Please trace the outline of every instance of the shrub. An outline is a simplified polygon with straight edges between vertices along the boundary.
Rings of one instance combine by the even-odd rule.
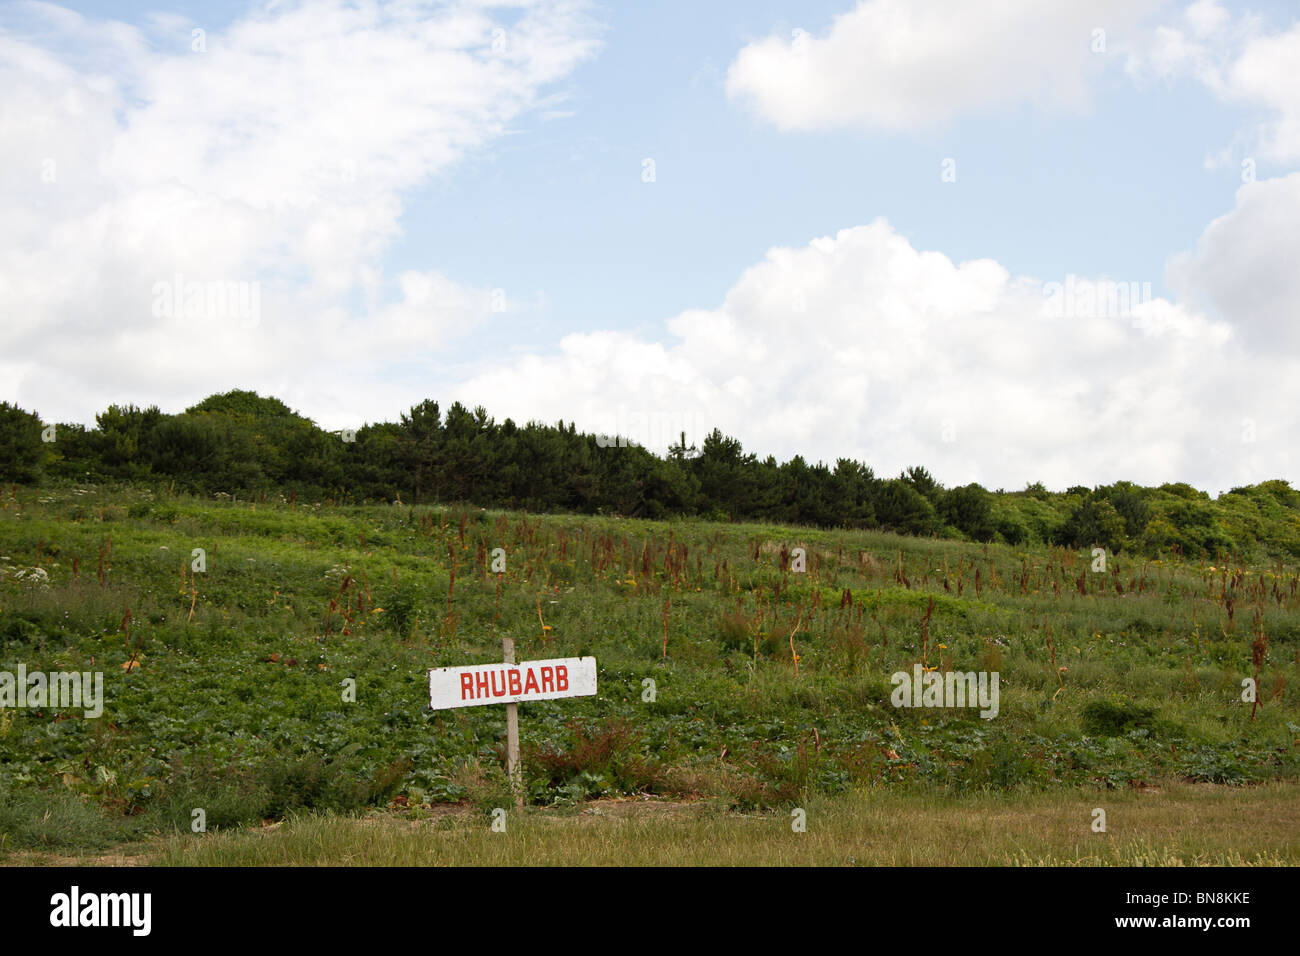
[[[209,828],[229,827],[284,815],[297,810],[329,810],[348,813],[386,800],[396,791],[409,770],[409,763],[402,760],[371,773],[358,758],[326,758],[316,755],[275,757],[249,767],[219,765],[206,754],[185,762],[175,760],[160,790],[157,813],[165,820],[188,831],[193,808],[203,808]]]
[[[599,723],[583,723],[577,720],[568,722],[569,738],[566,747],[547,743],[539,748],[529,748],[524,765],[537,768],[550,786],[582,791],[571,795],[577,797],[597,795],[610,788],[628,792],[641,792],[657,784],[660,773],[659,764],[645,755],[641,734],[629,721],[616,718]]]
[[[1060,532],[1060,542],[1075,547],[1099,545],[1111,551],[1119,550],[1125,539],[1125,522],[1110,501],[1097,497],[1090,496],[1078,504],[1071,512]]]
[[[750,633],[750,622],[746,616],[736,611],[727,611],[718,619],[718,630],[721,642],[726,649],[748,653],[753,652],[753,643]]]
[[[409,590],[404,588],[398,588],[391,592],[382,605],[384,612],[382,616],[384,627],[402,637],[408,636],[415,622],[416,614],[416,604]]]
[[[1016,739],[1003,737],[993,747],[980,750],[972,760],[968,780],[963,780],[959,777],[957,782],[970,786],[998,790],[1010,790],[1039,780],[1044,772],[1037,762],[1022,750],[1023,744]]]
[[[1085,705],[1082,712],[1082,722],[1085,733],[1095,736],[1121,736],[1138,729],[1151,730],[1153,723],[1154,709],[1138,705],[1128,701],[1092,701]]]
[[[45,449],[42,439],[42,426],[38,416],[6,402],[0,402],[0,481],[24,483],[33,483],[40,480]]]
[[[70,791],[61,788],[52,792],[30,790],[19,792],[0,792],[0,850],[23,849],[42,850],[65,849],[100,849],[111,845],[118,839],[117,828],[95,808]]]

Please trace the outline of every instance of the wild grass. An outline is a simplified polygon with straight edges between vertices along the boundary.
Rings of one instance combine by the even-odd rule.
[[[862,531],[529,515],[460,507],[336,506],[328,502],[216,502],[144,487],[9,489],[0,497],[0,670],[103,670],[106,686],[105,716],[0,709],[0,840],[10,847],[98,845],[150,833],[189,832],[192,810],[202,807],[214,832],[308,811],[347,813],[389,805],[501,807],[503,709],[427,710],[427,668],[499,659],[502,635],[514,637],[518,658],[596,655],[599,696],[525,705],[520,713],[528,803],[538,809],[641,794],[772,814],[865,790],[877,801],[925,787],[948,798],[1022,804],[1025,795],[1094,793],[1107,800],[1156,779],[1232,785],[1243,795],[1269,782],[1294,781],[1300,768],[1300,575],[1294,565],[1108,557],[1106,573],[1093,573],[1088,550],[987,546]],[[983,721],[971,711],[893,708],[889,675],[921,662],[945,670],[995,670],[1002,676],[999,717]],[[1032,861],[1040,850],[997,847],[1003,862]],[[791,571],[793,547],[806,549],[807,572]],[[491,573],[493,548],[506,550],[506,572]],[[1242,698],[1245,678],[1258,681],[1256,706]],[[191,571],[194,549],[203,549],[207,570]],[[342,694],[347,678],[356,681],[355,703]],[[44,584],[16,571],[40,567]]]
[[[142,858],[152,864],[195,866],[332,865],[514,865],[935,866],[1008,865],[1199,866],[1295,865],[1300,859],[1300,793],[1292,783],[1237,789],[1172,783],[1157,790],[1099,796],[1084,792],[1021,794],[1013,796],[902,793],[878,789],[808,801],[805,832],[793,832],[790,812],[724,813],[714,803],[672,804],[603,801],[579,811],[534,810],[506,815],[506,832],[492,832],[490,814],[479,810],[415,819],[388,814],[368,817],[297,816],[275,829],[206,836],[178,835],[151,847]],[[1107,809],[1107,831],[1092,832],[1095,806]]]

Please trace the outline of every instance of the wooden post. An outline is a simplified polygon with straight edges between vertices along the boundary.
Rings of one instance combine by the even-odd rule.
[[[518,726],[518,705],[514,702],[506,704],[507,730],[507,761],[506,766],[511,788],[515,796],[516,807],[522,811],[524,804],[524,796],[520,764]],[[515,664],[514,642],[512,638],[502,637],[503,662],[509,665]]]

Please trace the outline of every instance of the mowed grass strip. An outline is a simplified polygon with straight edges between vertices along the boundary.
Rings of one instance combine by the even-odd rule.
[[[505,832],[492,832],[490,813],[469,809],[414,821],[391,813],[367,817],[299,816],[271,829],[169,837],[144,853],[149,864],[197,866],[334,865],[561,865],[911,866],[1014,865],[1294,865],[1300,862],[1300,785],[1287,782],[1240,788],[1172,783],[1148,790],[1100,793],[1094,791],[962,796],[874,791],[808,801],[805,832],[793,832],[790,812],[743,814],[724,812],[709,802],[602,801],[578,811],[509,811]],[[1106,810],[1106,833],[1092,832],[1093,808]]]

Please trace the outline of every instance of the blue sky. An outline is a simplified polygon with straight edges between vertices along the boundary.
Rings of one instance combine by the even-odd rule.
[[[1017,273],[1055,277],[1069,271],[1151,281],[1161,295],[1168,252],[1191,246],[1209,220],[1230,210],[1240,179],[1237,167],[1207,172],[1203,157],[1231,140],[1241,118],[1186,82],[1136,93],[1121,75],[1107,78],[1088,114],[1045,115],[1030,108],[963,118],[920,136],[851,131],[786,134],[764,125],[729,101],[723,88],[726,66],[745,42],[772,32],[823,28],[846,4],[699,4],[607,6],[603,51],[572,77],[569,118],[536,122],[492,154],[470,162],[411,200],[405,240],[394,249],[396,260],[415,269],[434,261],[474,283],[546,291],[551,305],[575,329],[658,322],[688,307],[717,304],[738,273],[773,245],[793,245],[883,216],[921,248],[939,248],[955,259],[994,257]],[[959,160],[957,183],[940,182],[940,163],[949,156]],[[641,183],[641,162],[648,157],[656,161],[656,182]]]
[[[270,6],[106,2],[8,6],[0,15],[0,105],[16,116],[1,141],[17,229],[7,298],[0,265],[0,306],[15,319],[2,394],[57,419],[87,421],[109,401],[155,402],[172,411],[231,386],[272,391],[331,428],[390,418],[421,397],[482,401],[497,417],[571,419],[594,430],[646,418],[730,431],[760,454],[862,457],[886,472],[919,461],[943,478],[1019,487],[1026,481],[1191,480],[1207,487],[1296,474],[1276,388],[1295,356],[1294,305],[1282,270],[1294,233],[1268,238],[1257,221],[1294,197],[1296,85],[1276,68],[1300,37],[1292,4],[1106,3],[1022,16],[947,0],[573,5],[539,0],[527,9],[550,32],[516,58],[498,96],[483,32],[496,23],[513,39],[519,10],[428,7],[470,36],[459,56],[386,61],[387,45],[415,33],[425,13],[364,15],[326,0]],[[139,303],[143,287],[183,269],[191,277],[260,281],[266,320],[237,334],[218,320],[185,331],[103,315],[108,303]],[[1141,325],[1043,331],[1017,281],[1041,285],[1070,275],[1150,283],[1161,333]],[[356,85],[369,91],[348,118],[356,134],[312,140],[322,121],[294,123],[293,112],[336,102],[334,40],[356,50]],[[288,157],[313,149],[356,166],[363,198],[314,186],[305,200]],[[92,174],[27,210],[19,179],[60,149]],[[473,142],[438,141],[447,120],[439,95],[404,113],[413,74],[416,89],[468,88],[453,113]],[[782,85],[800,84],[818,120],[794,129],[780,102]],[[788,54],[793,30],[807,30],[818,65],[808,73]],[[895,102],[907,119],[896,123],[855,104]],[[495,288],[510,302],[503,315],[474,305]],[[1086,56],[1091,26],[1107,28],[1107,51]],[[17,281],[52,262],[64,263],[45,285]],[[814,304],[789,316],[772,304],[793,294]],[[902,9],[928,27],[887,34]],[[997,264],[1004,281],[958,266],[978,259]],[[110,222],[92,250],[83,238],[98,215]],[[182,210],[184,229],[161,236],[168,210]],[[236,89],[227,99],[210,71],[227,69]],[[208,145],[174,161],[168,152],[183,140]],[[207,31],[204,55],[188,50],[194,27]],[[59,283],[85,288],[81,301],[49,291]],[[403,274],[438,291],[414,298]],[[1256,183],[1243,184],[1241,159],[1254,160]],[[955,160],[956,181],[940,180],[946,158]],[[809,244],[847,231],[831,250]],[[286,49],[309,22],[301,53]],[[1224,237],[1259,236],[1259,249]],[[1247,418],[1256,437],[1239,449]]]
[[[440,268],[471,284],[546,293],[552,316],[574,330],[656,324],[688,307],[717,304],[737,274],[775,244],[793,245],[883,216],[921,248],[939,248],[955,259],[994,257],[1017,273],[1055,277],[1068,271],[1152,282],[1162,295],[1168,252],[1191,246],[1209,220],[1230,210],[1240,178],[1237,167],[1206,171],[1203,158],[1232,139],[1242,117],[1187,81],[1137,92],[1120,74],[1095,87],[1092,110],[1057,114],[1025,107],[968,116],[917,135],[855,130],[786,134],[762,123],[727,99],[724,72],[738,49],[753,39],[798,28],[823,32],[850,2],[669,3],[599,5],[602,50],[558,86],[564,118],[526,116],[493,149],[473,155],[407,197],[402,240],[394,244],[388,261],[398,268]],[[214,31],[234,19],[241,4],[180,3],[165,6]],[[82,13],[133,22],[163,8],[153,2],[66,3]],[[949,156],[959,161],[957,183],[940,183],[940,163]],[[1285,4],[1250,7],[1286,24]],[[657,162],[653,186],[640,180],[644,158]]]
[[[857,130],[786,134],[760,122],[728,100],[723,85],[727,64],[747,41],[770,32],[822,28],[845,4],[681,4],[645,9],[633,4],[607,7],[602,54],[575,71],[569,90],[570,117],[531,122],[492,154],[474,158],[410,199],[405,240],[394,247],[394,261],[415,269],[437,263],[472,283],[546,292],[552,314],[576,330],[658,323],[688,307],[717,305],[737,275],[773,245],[793,245],[883,216],[921,248],[939,248],[955,259],[994,257],[1017,273],[1055,277],[1068,271],[1150,281],[1163,295],[1165,257],[1194,243],[1207,221],[1229,210],[1240,179],[1237,168],[1206,171],[1203,157],[1230,140],[1241,118],[1187,83],[1138,93],[1121,77],[1109,77],[1088,114],[1046,114],[1031,107],[967,117],[919,135]],[[958,159],[958,182],[942,184],[939,165],[947,157]],[[640,181],[645,157],[656,162],[655,184]]]

